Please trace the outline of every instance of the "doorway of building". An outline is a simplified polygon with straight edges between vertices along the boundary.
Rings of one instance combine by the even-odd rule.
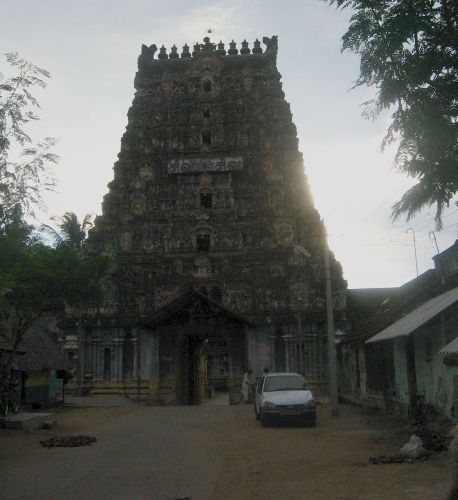
[[[199,355],[201,342],[194,337],[188,337],[187,360],[187,371],[186,375],[187,387],[187,396],[186,405],[196,405],[200,404],[200,396],[199,389],[200,385],[199,374]]]
[[[205,349],[205,340],[198,336],[187,335],[184,340],[181,351],[181,364],[180,371],[177,382],[177,400],[180,404],[187,405],[201,405],[207,383],[206,378],[206,371],[207,359]]]
[[[106,381],[111,379],[111,349],[109,348],[104,348],[103,370],[103,377]]]

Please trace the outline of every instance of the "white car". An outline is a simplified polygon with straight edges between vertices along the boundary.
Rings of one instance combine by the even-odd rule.
[[[294,373],[269,373],[262,376],[257,385],[255,399],[255,408],[256,419],[261,421],[262,425],[268,425],[269,423],[287,421],[315,426],[316,424],[316,403],[312,393],[307,387],[305,380],[300,374]]]

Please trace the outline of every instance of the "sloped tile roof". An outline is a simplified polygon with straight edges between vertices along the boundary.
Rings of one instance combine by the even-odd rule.
[[[425,302],[407,314],[396,321],[391,325],[367,340],[366,343],[371,343],[385,340],[389,340],[400,336],[404,336],[408,335],[449,307],[458,302],[458,287],[447,291]]]
[[[393,297],[385,300],[374,314],[370,315],[365,322],[359,325],[353,332],[342,339],[342,343],[347,343],[357,341],[364,341],[374,336],[423,304],[449,290],[458,286],[458,276],[442,284],[438,274],[435,270],[431,269],[416,278],[399,287],[399,293]]]

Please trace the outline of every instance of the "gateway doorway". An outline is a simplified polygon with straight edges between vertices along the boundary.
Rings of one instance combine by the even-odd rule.
[[[191,336],[186,336],[182,345],[182,351],[178,357],[181,361],[181,366],[177,366],[179,373],[177,379],[177,400],[178,404],[187,405],[197,405],[201,404],[204,397],[207,385],[206,372],[207,361],[205,350],[205,343],[202,338]]]
[[[219,383],[222,389],[240,390],[240,384],[246,362],[246,328],[254,326],[248,320],[236,314],[195,290],[190,290],[177,299],[156,312],[146,325],[155,330],[158,338],[158,346],[159,376],[157,394],[157,399],[161,404],[200,405],[219,388],[213,386]]]

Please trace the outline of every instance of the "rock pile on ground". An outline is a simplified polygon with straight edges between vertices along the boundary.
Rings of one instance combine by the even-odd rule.
[[[91,436],[78,435],[74,436],[59,436],[39,441],[43,447],[51,448],[52,447],[74,447],[88,445],[95,443],[97,440],[97,438]]]
[[[434,422],[430,422],[420,427],[416,428],[415,432],[421,439],[425,448],[431,452],[439,452],[447,450],[451,440],[450,431],[453,424],[451,420],[442,420]]]
[[[382,464],[398,463],[402,463],[407,461],[407,459],[398,455],[384,456],[386,455],[382,455],[375,457],[371,457],[369,458],[369,462],[375,465]]]

